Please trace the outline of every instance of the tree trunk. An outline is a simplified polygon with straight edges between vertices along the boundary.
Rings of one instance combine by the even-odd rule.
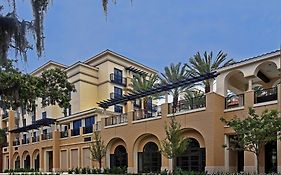
[[[102,165],[101,167],[102,163],[102,160],[100,158],[99,163],[99,167],[100,171],[101,169]]]
[[[205,93],[211,92],[210,91],[210,85],[206,85],[205,88]]]
[[[2,148],[3,148],[1,144],[0,149],[1,149],[0,152],[0,172],[3,172],[3,155]]]
[[[256,170],[257,174],[259,174],[259,169],[260,165],[259,162],[260,164],[259,159],[259,154],[256,154],[256,163],[257,161]]]
[[[178,95],[175,95],[173,98],[173,112],[174,114],[177,110],[178,100]]]

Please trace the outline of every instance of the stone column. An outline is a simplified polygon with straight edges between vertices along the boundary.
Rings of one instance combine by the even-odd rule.
[[[44,162],[46,162],[43,160],[47,159],[45,157],[44,149],[42,148],[40,148],[39,151],[39,160],[40,158],[39,163],[39,171],[41,172],[44,171],[42,172],[46,171]]]
[[[224,158],[225,164],[225,172],[229,172],[230,171],[229,162],[229,150],[227,149],[229,146],[229,136],[227,135],[224,136],[225,141],[224,145],[225,143],[226,146],[224,154],[225,154]]]
[[[60,149],[59,144],[60,132],[58,131],[54,131],[53,134],[53,171],[59,171],[60,169]]]

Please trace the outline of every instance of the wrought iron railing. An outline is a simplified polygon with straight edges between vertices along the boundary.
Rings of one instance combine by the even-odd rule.
[[[19,140],[15,140],[14,142],[13,140],[13,146],[15,146],[20,145],[20,141]]]
[[[271,101],[277,100],[277,87],[275,87],[268,89],[256,90],[254,93],[254,101],[255,105],[257,103],[261,103]]]
[[[34,136],[36,137],[33,136],[32,138],[32,142],[39,142],[40,138],[39,136]]]
[[[143,119],[152,118],[156,117],[161,116],[161,110],[160,112],[161,108],[159,108],[160,110],[158,110],[158,108],[156,105],[155,109],[153,106],[152,110],[147,110],[143,109],[134,111],[133,114],[133,121],[141,120]]]
[[[229,109],[233,108],[240,107],[244,106],[244,94],[235,95],[237,94],[233,95],[232,95],[225,97],[225,109]]]
[[[68,130],[64,131],[62,131],[60,132],[60,136],[61,138],[65,138],[68,137]]]
[[[117,125],[118,124],[128,123],[127,113],[125,113],[121,114],[115,115],[105,118],[105,126]]]
[[[169,103],[168,108],[168,112],[169,114],[174,113],[185,111],[189,111],[190,110],[202,108],[206,107],[206,95],[202,96],[191,98],[187,100],[180,100],[176,106],[175,108],[173,105],[173,103]]]
[[[110,81],[113,83],[118,84],[124,86],[128,85],[127,84],[127,82],[126,78],[123,78],[122,76],[112,73],[110,75]]]
[[[29,138],[25,138],[27,139],[22,139],[22,144],[29,144],[30,142]]]
[[[74,128],[76,129],[72,129],[71,132],[71,136],[75,136],[80,135],[80,128]]]
[[[52,139],[52,135],[53,137],[52,133],[46,133],[42,134],[42,140],[47,140]]]
[[[88,134],[93,132],[93,126],[86,126],[88,127],[83,127],[83,134]]]

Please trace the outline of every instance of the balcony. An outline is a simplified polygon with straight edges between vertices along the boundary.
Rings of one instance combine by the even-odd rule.
[[[112,92],[111,94],[110,92],[110,99],[114,99],[122,97],[122,95],[121,94]]]
[[[80,135],[80,128],[74,128],[76,129],[72,129],[71,132],[71,136],[76,136]]]
[[[230,109],[244,106],[244,94],[236,95],[237,94],[233,95],[232,95],[225,98],[225,109]]]
[[[39,136],[34,136],[33,138],[32,136],[32,141],[33,143],[38,142],[39,142],[40,139]]]
[[[273,101],[277,100],[277,87],[274,87],[274,88],[259,90],[255,91],[254,94],[254,102],[255,104],[259,103],[270,102],[268,101]]]
[[[112,116],[105,118],[105,126],[109,126],[121,124],[125,124],[128,123],[127,113],[123,113],[125,114],[121,114]]]
[[[133,112],[133,121],[141,120],[143,119],[154,118],[162,115],[161,114],[161,113],[156,110],[158,109],[154,108],[151,110],[137,110]]]
[[[83,127],[83,134],[88,134],[93,132],[93,126],[86,126],[88,127]]]
[[[15,140],[14,142],[13,140],[13,146],[17,146],[20,145],[20,141],[19,140]]]
[[[64,138],[68,137],[68,130],[64,131],[61,131],[60,134],[60,138]]]
[[[188,100],[180,100],[177,105],[175,109],[173,109],[173,103],[169,103],[168,110],[168,112],[169,114],[181,112],[188,111],[192,110],[206,107],[206,97],[205,95],[203,96],[192,98]]]
[[[52,133],[46,133],[42,134],[42,140],[47,140],[52,139]]]
[[[3,120],[8,118],[9,115],[7,111],[5,111],[3,115],[2,113],[2,118]]]
[[[22,139],[22,144],[29,144],[30,142],[29,138],[25,138],[27,139]]]
[[[127,84],[126,78],[124,78],[120,76],[113,73],[111,73],[110,76],[110,80],[112,83],[120,85],[125,87]]]

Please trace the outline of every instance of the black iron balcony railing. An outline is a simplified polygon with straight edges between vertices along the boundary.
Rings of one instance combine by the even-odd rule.
[[[53,137],[52,133],[46,133],[42,134],[42,140],[47,140],[52,139],[52,135]]]
[[[6,110],[3,115],[2,113],[2,119],[4,119],[8,118],[8,112]]]
[[[9,145],[8,141],[7,143],[6,141],[5,144],[4,142],[2,146],[4,147],[8,147]]]
[[[39,142],[40,139],[39,136],[33,136],[32,139],[33,144],[35,142]]]
[[[105,126],[109,126],[121,124],[126,123],[128,123],[127,113],[122,113],[124,114],[115,115],[105,118]]]
[[[153,110],[149,110],[143,109],[134,111],[133,114],[133,121],[145,119],[149,118],[153,118],[156,117],[161,116],[161,112],[157,110],[157,106],[155,106],[151,109]]]
[[[204,95],[202,96],[191,98],[187,100],[180,100],[176,106],[175,108],[173,105],[173,103],[169,103],[168,110],[168,112],[169,114],[174,113],[185,111],[189,111],[190,110],[202,108],[206,107],[206,96]]]
[[[15,146],[20,145],[20,141],[19,140],[15,140],[14,142],[13,140],[13,146]]]
[[[75,136],[80,135],[80,128],[74,128],[76,129],[72,129],[71,132],[71,136]]]
[[[237,94],[233,95],[230,96],[226,97],[225,98],[225,109],[229,109],[233,108],[240,107],[244,106],[244,94],[235,95]]]
[[[112,92],[111,94],[110,92],[110,99],[122,98],[121,97],[123,96],[121,94]]]
[[[85,126],[87,127],[83,127],[83,134],[88,134],[93,132],[93,126]]]
[[[260,103],[272,101],[277,100],[277,87],[275,87],[268,89],[258,90],[254,92],[254,102],[255,104]]]
[[[111,82],[119,85],[126,86],[127,85],[127,81],[125,77],[124,79],[122,76],[112,73],[110,75],[110,80]]]
[[[27,139],[22,139],[22,144],[29,144],[30,142],[29,138],[25,138]]]
[[[60,136],[61,138],[65,138],[68,137],[68,130],[64,131],[62,131],[60,132]]]

